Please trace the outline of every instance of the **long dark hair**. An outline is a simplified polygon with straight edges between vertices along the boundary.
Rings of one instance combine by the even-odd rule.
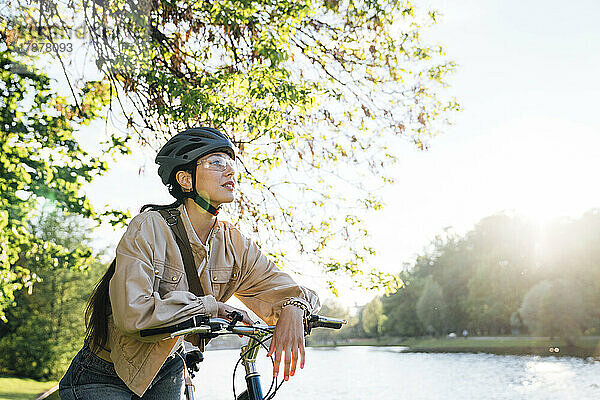
[[[95,286],[86,305],[85,312],[85,321],[86,329],[85,340],[93,351],[98,351],[105,348],[108,340],[108,319],[112,311],[109,296],[109,283],[115,272],[116,264],[116,259],[114,259],[105,273]],[[175,208],[182,204],[187,196],[183,191],[175,178],[176,173],[181,170],[187,171],[192,174],[192,181],[195,182],[195,165],[197,160],[194,160],[189,163],[173,171],[167,185],[169,193],[176,199],[173,203],[166,205],[147,204],[141,207],[140,213],[148,209],[155,210]]]
[[[108,317],[111,313],[111,308],[109,296],[109,284],[110,280],[114,274],[116,265],[116,259],[114,259],[105,273],[94,288],[86,305],[85,312],[85,319],[86,329],[85,340],[93,351],[97,351],[105,347],[108,339]]]

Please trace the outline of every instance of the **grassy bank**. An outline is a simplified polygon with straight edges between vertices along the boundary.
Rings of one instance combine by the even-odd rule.
[[[553,340],[547,339],[520,337],[516,338],[512,337],[494,337],[496,338],[440,339],[429,339],[404,341],[403,345],[408,346],[411,352],[483,352],[497,354],[505,354],[522,355],[526,354],[535,355],[569,356],[584,357],[594,357],[599,355],[598,338],[583,338],[577,341],[575,345],[569,346],[562,340],[558,339]]]
[[[31,379],[14,377],[7,375],[0,375],[0,400],[31,400],[36,398],[41,393],[51,388],[57,384],[57,381],[50,381],[44,382],[36,381]]]
[[[518,337],[477,337],[448,339],[450,338],[412,338],[406,339],[391,337],[384,337],[377,339],[356,339],[345,342],[337,342],[334,346],[407,346],[407,352],[422,352],[433,353],[437,352],[464,353],[481,352],[497,354],[525,355],[529,354],[534,355],[568,356],[585,357],[600,357],[600,337],[584,337],[579,339],[574,346],[569,346],[562,340],[558,339],[552,340],[544,338]],[[324,346],[317,344],[312,347]]]

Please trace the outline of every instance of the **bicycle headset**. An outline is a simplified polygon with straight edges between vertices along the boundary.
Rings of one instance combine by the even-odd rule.
[[[233,145],[229,138],[217,129],[206,127],[196,127],[178,133],[171,137],[160,150],[157,155],[155,161],[159,166],[158,173],[162,180],[163,184],[168,185],[172,182],[172,175],[178,171],[178,168],[189,164],[193,161],[212,153],[219,152],[224,152],[235,160],[235,153]],[[211,214],[216,216],[220,210],[210,204],[209,200],[202,197],[196,192],[196,167],[191,169],[193,186],[191,191],[187,192],[183,192],[185,198],[190,198],[202,208]]]

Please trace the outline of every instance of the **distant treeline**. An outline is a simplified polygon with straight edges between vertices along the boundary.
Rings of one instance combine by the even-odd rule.
[[[600,334],[600,214],[600,210],[594,208],[575,220],[565,218],[539,225],[518,216],[499,214],[484,218],[469,232],[462,237],[447,230],[434,240],[413,265],[405,265],[400,277],[405,285],[391,295],[375,298],[339,333],[323,332],[313,338],[317,341],[327,341],[353,337],[401,336],[406,337],[430,335],[439,336],[454,332],[460,337],[465,330],[470,335],[526,334],[559,337],[571,342],[581,335]],[[324,313],[349,316],[348,311],[336,304],[329,303],[324,306]]]

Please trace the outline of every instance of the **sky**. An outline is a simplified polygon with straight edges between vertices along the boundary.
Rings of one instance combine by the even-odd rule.
[[[444,14],[439,23],[425,37],[441,42],[450,57],[458,63],[458,70],[451,82],[451,90],[459,99],[464,110],[454,117],[454,125],[432,141],[428,152],[405,149],[396,170],[397,183],[383,194],[387,204],[380,216],[372,218],[371,228],[379,248],[379,258],[384,269],[397,270],[399,260],[409,260],[445,227],[451,226],[459,233],[467,231],[482,217],[506,210],[537,220],[563,216],[577,217],[590,208],[600,207],[600,186],[596,184],[600,161],[600,124],[597,119],[598,95],[600,91],[600,27],[594,17],[600,10],[600,2],[578,1],[568,3],[552,1],[475,1],[455,0],[427,2]]]
[[[501,211],[509,211],[537,220],[565,216],[576,218],[588,209],[600,207],[600,185],[596,184],[600,163],[600,123],[597,118],[600,92],[600,26],[595,18],[600,12],[600,2],[577,0],[569,2],[548,0],[544,1],[483,0],[417,1],[415,5],[436,8],[443,15],[435,27],[423,33],[425,38],[443,45],[449,57],[458,63],[457,72],[449,80],[451,86],[448,90],[460,100],[463,110],[453,116],[453,125],[431,141],[429,151],[419,151],[408,143],[398,147],[399,161],[392,172],[397,181],[381,193],[385,204],[384,210],[368,215],[368,225],[377,255],[374,263],[385,271],[399,272],[404,262],[410,262],[443,228],[452,227],[459,234],[465,233],[482,218]],[[134,216],[140,206],[149,202],[170,202],[170,197],[158,179],[151,150],[136,150],[130,159],[119,160],[107,175],[97,179],[84,190],[99,209],[109,205],[129,209]],[[343,289],[339,300],[348,305],[367,302],[374,294]],[[91,144],[104,129],[101,123],[95,123],[78,135]],[[114,246],[122,233],[103,230],[98,243]],[[321,287],[317,287],[322,298],[331,296]]]

